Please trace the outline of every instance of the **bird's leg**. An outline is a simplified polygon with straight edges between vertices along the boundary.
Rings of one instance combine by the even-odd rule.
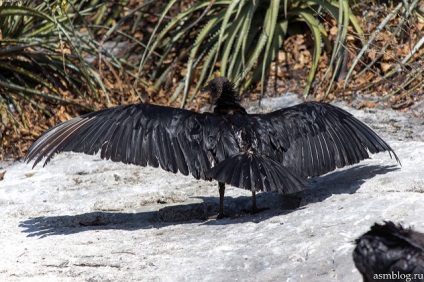
[[[219,182],[218,183],[219,187],[220,203],[219,209],[219,213],[217,217],[217,219],[221,219],[226,217],[224,213],[224,201],[225,187],[225,183]]]
[[[252,214],[254,214],[258,212],[258,209],[256,203],[256,192],[254,191],[252,191]]]
[[[263,211],[268,209],[270,208],[258,208],[256,202],[256,192],[254,191],[252,191],[252,207],[251,214],[255,214]]]

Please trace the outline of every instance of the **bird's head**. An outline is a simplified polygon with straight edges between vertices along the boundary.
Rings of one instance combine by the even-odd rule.
[[[237,94],[237,93],[234,87],[234,84],[227,79],[227,78],[223,76],[219,76],[210,81],[207,86],[205,86],[202,90],[202,92],[207,92],[211,93],[212,99],[215,104],[220,101],[231,102],[236,102]]]

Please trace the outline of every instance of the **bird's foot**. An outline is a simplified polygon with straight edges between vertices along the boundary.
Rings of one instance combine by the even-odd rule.
[[[209,217],[209,219],[215,219],[217,220],[227,218],[229,217],[227,215],[223,213],[219,213],[219,214]]]
[[[216,219],[223,219],[229,217],[223,213],[219,213],[216,217]]]

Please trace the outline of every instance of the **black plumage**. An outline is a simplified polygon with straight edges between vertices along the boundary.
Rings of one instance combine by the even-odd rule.
[[[383,224],[376,224],[370,228],[372,229],[364,234],[356,240],[356,247],[353,254],[354,263],[362,275],[364,281],[424,281],[424,234],[413,230],[410,228],[405,228],[392,222],[386,222]]]
[[[357,163],[362,160],[369,157],[369,152],[374,153],[388,151],[398,160],[396,155],[389,145],[368,127],[345,111],[332,105],[314,102],[308,102],[266,114],[247,114],[245,109],[238,103],[233,84],[224,77],[219,77],[212,80],[203,90],[211,93],[216,106],[213,113],[198,113],[187,110],[147,104],[126,105],[102,110],[81,116],[60,124],[50,129],[31,146],[26,156],[27,161],[35,160],[34,166],[46,157],[44,165],[58,152],[69,151],[95,154],[100,150],[100,158],[143,166],[159,167],[172,173],[180,172],[185,175],[192,174],[196,179],[213,180],[219,181],[220,199],[220,216],[223,216],[223,200],[225,184],[229,184],[252,191],[255,209],[255,191],[276,191],[282,193],[291,193],[303,190],[307,183],[305,178],[321,175],[340,167]]]

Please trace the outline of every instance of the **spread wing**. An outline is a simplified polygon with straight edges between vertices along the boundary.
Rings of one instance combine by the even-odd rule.
[[[292,172],[303,177],[312,177],[324,174],[338,168],[357,163],[369,157],[369,153],[375,153],[387,151],[400,163],[398,157],[389,145],[370,128],[347,112],[337,107],[328,104],[312,102],[308,102],[266,114],[252,115],[251,125],[256,129],[256,133],[259,137],[258,152],[269,156],[282,164]]]
[[[162,169],[176,173],[178,170],[186,176],[190,173],[196,178],[211,179],[204,174],[218,161],[222,160],[238,151],[238,148],[231,130],[223,118],[213,114],[201,114],[186,110],[145,104],[136,104],[134,105],[120,106],[91,113],[69,120],[50,129],[31,146],[26,156],[26,161],[35,160],[34,166],[45,157],[44,166],[56,153],[64,151],[82,152],[88,154],[95,154],[100,150],[101,158],[114,161],[144,166],[149,165],[155,167],[160,165]]]
[[[216,180],[251,190],[279,191],[285,193],[302,190],[305,184],[302,178],[321,175],[340,167],[356,163],[369,157],[369,152],[374,153],[389,151],[399,161],[396,155],[389,145],[367,126],[342,109],[326,104],[310,102],[266,114],[224,116],[213,114],[201,114],[185,110],[146,104],[138,104],[111,108],[81,116],[58,125],[49,130],[32,145],[27,154],[26,161],[35,160],[34,166],[45,158],[44,165],[58,152],[69,151],[96,154],[99,150],[101,158],[114,161],[144,166],[148,165],[176,173],[178,171],[186,175],[190,173],[197,179]]]

